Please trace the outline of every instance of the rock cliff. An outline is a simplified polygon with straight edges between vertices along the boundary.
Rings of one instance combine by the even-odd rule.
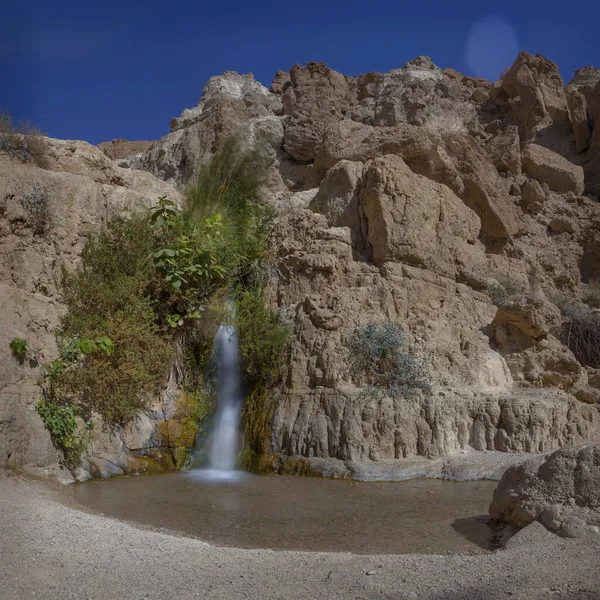
[[[600,271],[600,71],[585,66],[566,87],[554,62],[522,52],[499,80],[493,83],[439,68],[423,56],[394,71],[347,77],[317,62],[278,72],[268,90],[251,76],[227,72],[208,81],[198,104],[171,121],[171,133],[122,163],[132,168],[122,169],[94,149],[77,142],[52,142],[58,166],[35,176],[87,187],[86,191],[56,190],[75,203],[68,215],[79,220],[68,226],[60,251],[42,248],[25,225],[14,234],[17,178],[5,172],[3,222],[11,241],[5,252],[5,296],[12,298],[2,332],[25,331],[51,349],[50,333],[61,307],[53,288],[59,261],[75,260],[86,230],[99,225],[108,212],[150,203],[159,192],[177,195],[171,186],[185,184],[225,137],[234,133],[256,150],[269,171],[263,194],[280,212],[274,245],[274,274],[268,287],[270,301],[295,323],[288,378],[274,396],[273,416],[262,428],[269,463],[277,467],[289,460],[375,463],[421,456],[434,458],[462,451],[543,452],[600,439],[599,368],[566,342],[564,332],[574,314],[600,319],[592,298]],[[348,361],[348,339],[360,325],[390,322],[402,326],[409,350],[422,358],[431,376],[432,393],[415,392],[407,399],[363,395]],[[42,275],[26,276],[26,262],[33,252],[32,265],[52,263]],[[10,363],[4,385],[16,385],[20,371]]]

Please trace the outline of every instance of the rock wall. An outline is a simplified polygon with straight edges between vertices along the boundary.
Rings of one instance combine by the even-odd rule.
[[[208,81],[198,104],[171,121],[170,134],[121,163],[133,168],[121,169],[97,151],[73,142],[52,142],[57,161],[44,178],[79,178],[72,198],[97,198],[84,208],[73,199],[79,221],[69,223],[61,249],[50,251],[9,212],[19,208],[15,195],[5,191],[4,227],[23,227],[24,234],[10,233],[23,250],[6,252],[22,262],[6,271],[10,338],[18,331],[46,337],[41,346],[51,348],[51,330],[61,306],[54,293],[57,262],[76,259],[85,232],[98,226],[108,211],[126,209],[159,192],[174,196],[172,185],[186,184],[227,135],[238,134],[247,146],[256,148],[267,170],[264,197],[281,211],[274,246],[274,275],[268,289],[269,299],[295,324],[288,378],[272,399],[275,406],[264,428],[275,464],[300,457],[372,464],[421,456],[435,457],[462,451],[540,452],[597,439],[600,383],[596,370],[582,364],[559,339],[566,306],[580,304],[600,274],[600,71],[586,66],[566,87],[554,62],[522,52],[499,81],[493,83],[436,67],[427,57],[419,57],[394,71],[347,77],[318,62],[278,72],[268,90],[250,76],[227,72]],[[403,400],[383,398],[367,400],[358,388],[348,363],[347,338],[362,324],[396,322],[405,332],[408,347],[422,357],[431,375],[433,393]],[[116,464],[139,444],[106,439],[96,447]],[[39,277],[24,276],[27,260],[39,271],[43,256],[53,263]],[[27,286],[26,318],[19,300],[19,284]],[[12,362],[4,379],[11,385],[20,371]],[[150,436],[147,420],[136,427]]]
[[[258,145],[269,168],[264,196],[282,210],[276,240],[276,273],[269,290],[271,301],[295,322],[289,376],[276,401],[270,444],[275,455],[373,462],[419,456],[439,456],[463,449],[541,452],[598,438],[598,406],[592,403],[597,391],[587,369],[558,339],[564,315],[558,307],[577,302],[597,273],[593,265],[600,256],[600,208],[597,184],[600,168],[594,141],[600,128],[598,70],[586,67],[566,87],[554,62],[522,52],[500,80],[493,83],[435,67],[427,57],[418,57],[400,69],[348,78],[317,62],[278,72],[268,91],[249,76],[227,73],[208,82],[198,106],[172,121],[172,133],[155,143],[136,164],[170,181],[184,183],[225,134],[237,133],[250,145]],[[432,375],[434,394],[405,402],[388,398],[369,401],[359,394],[348,365],[347,340],[356,327],[369,323],[400,323],[412,349],[423,357]]]

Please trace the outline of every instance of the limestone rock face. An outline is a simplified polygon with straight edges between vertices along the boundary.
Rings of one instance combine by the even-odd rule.
[[[3,349],[13,335],[26,335],[51,355],[53,329],[61,310],[56,285],[60,261],[76,262],[87,232],[97,229],[113,211],[128,212],[155,201],[155,196],[176,194],[170,184],[185,185],[228,135],[237,134],[245,147],[254,148],[266,170],[263,198],[279,211],[273,242],[272,276],[266,287],[267,300],[295,325],[286,379],[274,393],[274,417],[265,415],[269,464],[313,465],[322,474],[335,462],[340,473],[379,472],[382,461],[442,456],[460,451],[543,452],[596,440],[599,431],[596,375],[561,342],[559,333],[570,306],[577,306],[600,273],[600,130],[600,71],[585,67],[565,88],[555,63],[523,52],[495,84],[439,68],[423,55],[388,72],[345,76],[317,62],[277,72],[269,90],[249,75],[227,72],[208,81],[197,105],[171,121],[171,132],[139,154],[115,160],[81,142],[51,141],[48,172],[0,160],[2,278],[0,292],[6,299]],[[89,469],[98,475],[177,467],[190,432],[177,409],[177,390],[173,390],[117,436],[98,434],[88,457]],[[347,342],[356,329],[370,323],[394,323],[404,331],[405,350],[419,357],[429,373],[432,393],[415,392],[408,398],[370,397],[355,386]],[[19,200],[20,190],[38,182],[52,192],[55,235],[50,241],[33,233]],[[25,365],[0,360],[0,383],[30,382]],[[25,457],[27,443],[9,454]]]
[[[598,536],[600,529],[600,445],[591,445],[580,449],[568,448],[558,450],[549,456],[536,458],[515,467],[511,467],[506,471],[494,493],[490,514],[493,518],[521,527],[538,520],[549,529],[564,537]]]
[[[99,143],[98,146],[106,156],[113,160],[116,160],[125,158],[142,153],[152,145],[153,141],[130,141],[119,138],[111,141]]]
[[[362,209],[366,222],[365,226],[367,239],[371,247],[373,261],[377,266],[389,262],[398,262],[413,265],[482,289],[486,285],[484,248],[481,244],[477,245],[480,227],[480,218],[445,186],[413,173],[400,157],[388,155],[372,161],[367,167],[363,186]]]
[[[523,151],[523,170],[529,175],[541,183],[546,183],[550,188],[559,192],[573,192],[578,195],[582,194],[584,189],[584,172],[582,167],[573,164],[561,156],[544,147],[534,144],[529,144]]]
[[[468,449],[510,452],[547,452],[566,444],[580,444],[597,434],[598,410],[555,392],[506,393],[497,395],[464,391],[458,394],[446,391],[430,398],[411,401],[387,399],[373,400],[358,396],[355,390],[336,391],[322,387],[308,394],[287,394],[278,406],[273,425],[273,449],[280,454],[339,459],[345,461],[361,462],[413,458],[419,456],[434,458]],[[570,423],[577,423],[581,431],[571,427]]]

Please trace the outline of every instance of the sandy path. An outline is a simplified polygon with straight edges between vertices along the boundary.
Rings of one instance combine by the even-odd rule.
[[[508,550],[477,556],[361,556],[349,554],[282,552],[217,548],[196,540],[138,528],[125,523],[82,512],[61,503],[58,490],[40,483],[0,475],[0,600],[21,600],[33,598],[58,599],[220,599],[256,598],[261,599],[362,599],[493,600],[501,598],[583,600],[598,600],[600,596],[600,541],[586,542],[561,539],[543,530],[525,531],[512,541]]]

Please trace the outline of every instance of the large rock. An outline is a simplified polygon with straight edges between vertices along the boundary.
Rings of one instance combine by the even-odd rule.
[[[563,88],[563,81],[556,64],[540,55],[533,56],[525,52],[521,52],[511,67],[502,77],[502,89],[512,101],[514,119],[518,124],[522,140],[529,140],[540,130],[554,123],[566,126],[569,122],[568,106]]]
[[[226,72],[222,75],[211,78],[205,85],[201,99],[196,107],[184,110],[179,118],[171,119],[171,133],[152,144],[132,165],[150,172],[160,178],[174,184],[187,184],[198,171],[201,164],[210,158],[223,139],[231,135],[238,136],[247,146],[258,147],[263,151],[266,163],[272,162],[282,145],[284,132],[281,120],[282,105],[280,97],[270,92],[250,75],[240,75],[234,72]]]
[[[492,323],[496,342],[504,349],[525,349],[558,328],[561,322],[561,313],[557,307],[542,297],[521,294],[509,297],[499,308]]]
[[[427,269],[433,272],[477,288],[486,287],[485,260],[483,246],[477,244],[481,224],[479,217],[445,186],[413,173],[399,156],[388,155],[375,160],[367,166],[361,201],[361,205],[365,218],[366,237],[372,249],[373,262],[378,265],[388,262],[400,262]]]
[[[494,494],[489,513],[493,518],[519,527],[523,527],[537,520],[542,522],[547,528],[565,537],[599,536],[600,528],[600,446],[595,445],[579,449],[573,448],[561,449],[546,457],[539,457],[507,470]]]
[[[582,167],[575,165],[555,152],[536,144],[528,144],[523,151],[522,163],[524,172],[540,182],[545,183],[552,189],[561,192],[572,192],[578,195],[582,195],[584,188],[584,172]]]
[[[341,160],[364,161],[386,154],[398,154],[413,171],[446,185],[470,207],[481,219],[483,233],[491,238],[505,239],[519,232],[520,224],[515,208],[483,148],[470,137],[457,133],[448,133],[442,137],[414,126],[402,125],[395,127],[374,127],[348,121],[342,121],[329,128],[315,161],[315,168],[324,174],[329,168]]]
[[[292,117],[286,127],[283,147],[290,156],[299,161],[306,162],[314,159],[325,131],[329,123],[342,118],[350,106],[350,95],[348,85],[344,76],[330,69],[323,63],[308,62],[306,68],[296,64],[290,71],[291,86],[287,87],[283,97],[285,113]]]

